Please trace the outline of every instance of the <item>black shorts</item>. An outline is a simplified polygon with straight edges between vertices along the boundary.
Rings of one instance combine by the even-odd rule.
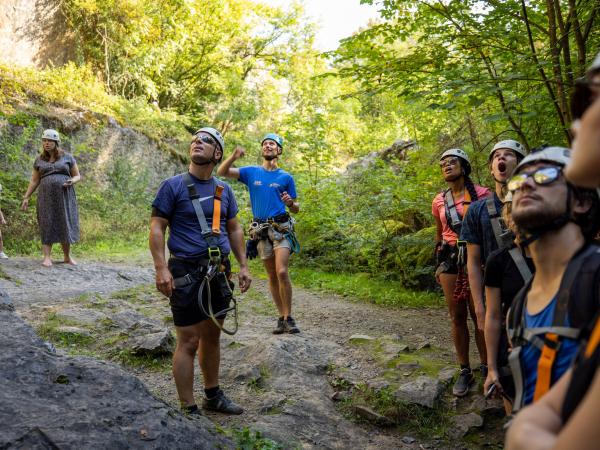
[[[175,326],[183,327],[193,325],[209,318],[206,314],[203,313],[198,303],[198,295],[202,280],[204,276],[205,269],[198,266],[197,261],[171,258],[168,262],[168,266],[173,278],[183,277],[188,274],[192,275],[194,281],[188,285],[174,289],[170,301],[171,309]],[[214,276],[210,284],[212,309],[214,314],[229,307],[231,296],[224,297],[222,291],[218,278],[218,276]],[[203,291],[203,305],[208,313],[208,302],[207,304],[208,290],[206,285]],[[226,313],[217,317],[224,320]]]

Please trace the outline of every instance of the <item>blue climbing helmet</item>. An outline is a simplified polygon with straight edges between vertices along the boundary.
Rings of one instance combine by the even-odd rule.
[[[274,133],[269,133],[264,136],[264,137],[261,142],[261,146],[265,140],[272,140],[277,143],[277,145],[281,148],[279,149],[283,149],[283,138],[280,136]]]

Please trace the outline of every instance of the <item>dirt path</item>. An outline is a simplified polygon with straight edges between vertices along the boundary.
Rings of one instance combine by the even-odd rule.
[[[389,396],[398,385],[425,375],[435,378],[440,371],[453,365],[453,354],[449,342],[448,318],[445,309],[389,309],[329,295],[325,296],[299,289],[294,291],[294,315],[302,331],[299,335],[271,335],[275,322],[275,310],[269,299],[265,281],[255,278],[252,289],[245,295],[239,297],[241,322],[239,332],[234,337],[224,336],[222,343],[221,387],[246,410],[242,416],[230,417],[214,414],[206,414],[215,422],[225,427],[247,427],[256,430],[290,448],[454,448],[457,443],[445,435],[449,419],[426,410],[418,420],[401,419]],[[83,261],[76,267],[60,264],[47,270],[31,259],[14,258],[0,265],[0,287],[8,291],[19,313],[38,328],[48,319],[48,312],[75,306],[100,310],[108,318],[134,310],[164,326],[169,314],[168,302],[153,290],[153,269],[149,266],[132,266]],[[176,407],[177,399],[167,358],[159,364],[126,364],[126,368],[142,379],[155,394]],[[380,412],[390,410],[396,425],[384,427],[375,424],[376,419],[357,420],[356,406],[362,404]],[[439,403],[452,415],[472,410],[469,405],[480,400],[475,390],[470,396],[457,402],[446,394]],[[102,326],[99,319],[97,324],[86,324],[93,336],[105,337],[113,331]],[[476,444],[496,445],[499,437],[479,433]],[[88,343],[87,351],[103,357],[105,348]],[[341,403],[330,400],[335,391],[341,391]],[[202,398],[201,383],[196,383],[197,400]],[[67,348],[71,353],[82,349]],[[460,444],[470,446],[467,441]]]

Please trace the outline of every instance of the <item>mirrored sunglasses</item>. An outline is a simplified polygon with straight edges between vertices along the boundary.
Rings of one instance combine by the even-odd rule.
[[[201,142],[209,144],[214,146],[216,145],[216,141],[212,138],[210,136],[204,135],[195,135],[193,139],[192,138],[192,143],[197,142]]]
[[[560,177],[561,169],[554,167],[544,167],[531,172],[525,172],[515,175],[508,180],[507,186],[509,191],[513,192],[521,188],[527,178],[531,177],[537,185],[541,185],[541,186],[550,184],[555,181]]]

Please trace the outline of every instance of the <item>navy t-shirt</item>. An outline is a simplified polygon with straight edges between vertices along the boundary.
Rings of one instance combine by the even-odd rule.
[[[248,186],[251,201],[253,216],[259,219],[265,219],[286,213],[286,208],[280,196],[285,190],[292,199],[296,199],[297,195],[293,177],[285,171],[279,168],[273,171],[269,171],[260,166],[247,166],[239,169],[239,181]]]
[[[187,187],[182,179],[184,175],[180,174],[163,181],[153,202],[152,206],[161,212],[169,221],[169,236],[167,245],[171,255],[181,258],[197,258],[206,254],[208,246],[201,233],[201,228],[196,214],[188,193]],[[201,205],[209,227],[212,227],[214,199],[214,194],[217,183],[224,186],[221,201],[220,232],[218,246],[223,254],[229,254],[231,250],[226,227],[227,220],[235,218],[238,212],[238,208],[233,191],[229,185],[213,177],[208,180],[200,180],[190,174],[200,199]]]
[[[489,215],[487,209],[486,198],[477,201],[471,204],[462,223],[460,239],[472,244],[480,245],[481,249],[481,262],[484,266],[488,256],[498,248],[496,240]],[[503,204],[494,191],[493,196],[495,205],[498,211],[501,211]]]

